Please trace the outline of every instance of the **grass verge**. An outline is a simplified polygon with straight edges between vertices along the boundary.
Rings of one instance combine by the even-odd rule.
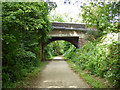
[[[37,66],[39,67],[34,67],[34,68],[31,73],[27,73],[25,78],[22,80],[18,82],[15,83],[17,83],[16,88],[26,88],[30,86],[30,84],[31,86],[34,80],[35,80],[38,75],[40,71],[42,71],[44,67],[48,64],[47,60],[46,62],[42,62]]]
[[[112,88],[109,86],[111,86],[108,82],[99,77],[97,77],[94,75],[89,75],[89,74],[84,72],[84,71],[81,70],[79,66],[74,64],[71,60],[68,60],[67,62],[73,70],[79,74],[88,84],[91,88]]]

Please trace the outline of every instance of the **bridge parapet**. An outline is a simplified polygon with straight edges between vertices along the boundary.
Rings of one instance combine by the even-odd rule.
[[[55,27],[63,27],[76,28],[84,28],[85,29],[86,28],[86,24],[80,23],[82,24],[75,23],[71,23],[59,22],[52,22],[52,26]]]
[[[51,24],[53,30],[63,30],[72,31],[70,30],[75,31],[79,31],[83,32],[86,31],[84,32],[89,31],[97,31],[97,29],[90,27],[88,27],[87,29],[86,24],[82,23],[78,24],[79,23],[72,23],[58,22],[52,22],[52,26]]]

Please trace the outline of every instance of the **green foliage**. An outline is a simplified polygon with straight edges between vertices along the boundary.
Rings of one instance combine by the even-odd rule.
[[[105,35],[100,31],[91,31],[87,32],[87,37],[85,37],[85,40],[92,41],[96,40],[103,35]]]
[[[120,81],[120,64],[119,66],[120,62],[118,56],[120,53],[119,49],[118,48],[118,41],[114,41],[113,39],[112,44],[108,44],[100,45],[102,43],[98,41],[90,42],[89,42],[86,44],[80,49],[78,49],[74,52],[75,51],[70,52],[66,52],[65,57],[70,59],[77,65],[79,65],[80,69],[84,70],[88,70],[90,74],[98,75],[99,76],[104,78],[109,81],[109,82],[113,84],[114,87],[119,87]]]
[[[64,52],[64,56],[67,56],[65,57],[71,59],[72,56],[73,58],[73,54],[76,49],[73,45],[69,45],[71,46],[67,49],[69,50],[66,50],[65,54]]]
[[[75,57],[71,57],[75,63],[79,64],[81,69],[90,71],[90,74],[94,74],[99,76],[102,77],[103,77],[113,84],[113,86],[118,87],[119,87],[120,81],[120,64],[118,57],[119,53],[120,54],[118,50],[118,42],[114,40],[113,39],[111,44],[107,44],[107,43],[107,42],[111,41],[112,38],[118,38],[113,36],[103,43],[106,43],[106,44],[102,45],[99,44],[102,43],[104,38],[103,37],[108,38],[107,37],[105,34],[102,34],[105,33],[113,32],[118,33],[119,31],[119,23],[117,19],[114,18],[118,17],[119,9],[118,10],[120,2],[114,2],[108,3],[102,2],[100,2],[96,3],[90,3],[90,5],[88,6],[84,6],[82,7],[83,11],[84,11],[82,17],[83,15],[83,22],[84,22],[89,26],[96,27],[98,30],[98,32],[101,32],[101,35],[100,33],[98,34],[90,32],[88,37],[87,40],[92,41],[93,41],[94,42],[89,42],[80,49],[75,52],[75,53],[79,53],[72,55]],[[98,40],[94,41],[93,40],[97,39]],[[103,36],[101,37],[99,36]]]
[[[58,14],[52,14],[54,15],[50,15],[50,21],[53,22],[65,22],[65,21],[62,15]]]
[[[69,50],[70,53],[71,49],[72,51],[74,47],[75,49],[74,44],[73,46],[70,42],[64,41],[58,40],[60,41],[55,41],[47,45],[44,50],[45,50],[45,57],[48,58],[52,58],[53,56],[57,56],[62,55],[67,51]]]
[[[50,21],[53,22],[81,22],[79,18],[76,18],[76,17],[79,17],[77,16],[74,18],[74,17],[70,16],[70,14],[72,14],[67,12],[62,14],[57,12],[58,11],[53,10],[55,11],[52,11],[52,12],[49,16]]]
[[[3,24],[3,30],[4,32],[2,33],[7,33],[8,35],[7,31],[8,32],[14,36],[17,34],[19,33],[17,32],[28,30],[39,32],[39,35],[40,33],[42,39],[41,40],[45,41],[46,37],[44,36],[48,36],[47,35],[50,30],[50,21],[49,23],[48,18],[47,16],[49,12],[48,11],[48,7],[46,3],[42,2],[36,3],[38,2],[31,3],[33,2],[10,2],[12,3],[3,2],[2,4],[3,8],[2,12],[3,20],[2,18]]]
[[[2,42],[3,47],[2,48],[2,63],[3,69],[2,67],[3,84],[3,88],[5,88],[14,87],[12,83],[16,83],[16,82],[25,78],[27,73],[31,73],[34,68],[41,64],[40,59],[41,59],[40,55],[41,47],[40,48],[40,43],[44,43],[48,38],[48,34],[50,30],[51,25],[48,18],[49,10],[48,4],[44,2],[3,2],[2,5],[2,28],[3,29],[2,36],[3,41]]]
[[[82,7],[83,11],[83,15],[82,13],[83,19],[83,23],[84,21],[87,25],[88,23],[88,26],[93,26],[97,27],[97,29],[105,33],[107,33],[111,31],[112,32],[119,32],[118,28],[118,24],[115,24],[119,21],[118,20],[114,18],[118,17],[119,9],[118,10],[120,2],[116,2],[108,3],[107,4],[104,2],[99,2],[97,3],[90,3],[90,5],[88,6],[84,6]]]
[[[55,41],[49,44],[45,47],[45,55],[49,57],[45,57],[47,58],[50,58],[54,56],[63,55],[64,51],[64,41]]]
[[[76,72],[79,74],[80,74],[81,77],[88,83],[90,87],[95,88],[107,88],[112,86],[108,83],[106,82],[102,82],[106,80],[103,80],[99,77],[93,76],[95,75],[90,75],[90,74],[86,72],[81,70],[79,65],[75,64],[74,64],[72,60],[68,60],[67,62],[74,70]]]

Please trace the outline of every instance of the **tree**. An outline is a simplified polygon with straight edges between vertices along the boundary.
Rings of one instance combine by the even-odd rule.
[[[31,72],[33,67],[35,67],[40,63],[40,59],[38,56],[40,53],[40,43],[44,43],[48,38],[48,33],[49,33],[51,29],[50,30],[51,25],[48,18],[49,10],[48,4],[44,2],[3,2],[2,5],[2,32],[2,47],[2,63],[3,69],[2,67],[2,72],[3,78],[2,76],[3,82],[3,88],[9,87],[13,87],[11,85],[11,83],[15,83],[16,81],[20,80],[24,77],[25,77],[26,72]]]
[[[51,22],[65,22],[63,15],[54,13],[55,14],[51,14],[49,17]]]
[[[94,3],[90,3],[90,5],[88,6],[84,6],[82,7],[83,11],[83,15],[82,13],[83,18],[83,22],[90,26],[94,26],[98,28],[97,29],[101,31],[106,33],[110,31],[113,32],[119,32],[118,27],[118,25],[116,24],[118,21],[119,20],[115,18],[118,17],[119,9],[120,0],[119,2],[118,2],[113,2],[109,3],[111,2],[107,3],[103,2]]]

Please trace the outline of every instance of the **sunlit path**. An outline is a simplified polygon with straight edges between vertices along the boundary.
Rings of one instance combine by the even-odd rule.
[[[79,76],[73,72],[67,63],[68,62],[62,61],[51,61],[46,67],[39,75],[37,79],[37,81],[35,81],[34,85],[31,86],[31,88],[89,88],[88,84],[84,81]],[[60,57],[56,57],[53,59],[61,59],[64,57],[60,56],[62,57],[58,56]]]
[[[64,59],[64,57],[62,56],[57,56],[53,58],[53,60],[56,59]]]

